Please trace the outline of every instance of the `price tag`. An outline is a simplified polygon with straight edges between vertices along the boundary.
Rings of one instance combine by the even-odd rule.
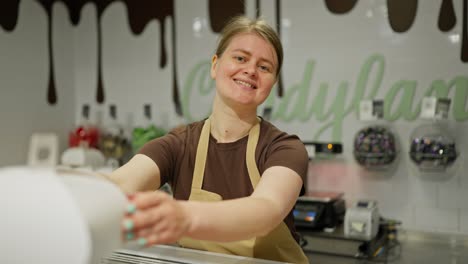
[[[383,105],[383,100],[362,100],[360,103],[359,116],[359,120],[364,121],[372,121],[380,119],[382,119],[384,110]]]
[[[420,117],[424,119],[444,119],[448,118],[448,114],[450,107],[450,103],[451,103],[450,99],[446,98],[426,97],[424,97],[421,104],[421,112]]]

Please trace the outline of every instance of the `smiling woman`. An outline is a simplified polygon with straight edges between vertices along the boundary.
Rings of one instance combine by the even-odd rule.
[[[214,80],[216,90],[209,118],[175,129],[165,136],[147,143],[134,158],[108,177],[129,194],[131,205],[122,226],[123,236],[129,240],[138,239],[139,244],[148,245],[178,242],[182,247],[295,263],[309,263],[298,242],[299,238],[295,230],[292,209],[300,193],[304,189],[303,182],[307,175],[308,155],[302,142],[297,136],[287,134],[256,115],[257,108],[269,95],[280,71],[283,58],[282,46],[276,32],[264,20],[251,20],[245,17],[235,17],[223,28],[217,50],[211,61],[210,75]],[[175,199],[160,191],[151,191],[168,182],[172,187]]]
[[[223,54],[213,56],[212,61],[211,76],[216,82],[216,94],[213,107],[221,107],[225,104],[239,112],[251,111],[266,100],[276,80],[276,70],[278,67],[277,59],[273,48],[266,40],[254,33],[243,33],[232,38],[230,44]]]

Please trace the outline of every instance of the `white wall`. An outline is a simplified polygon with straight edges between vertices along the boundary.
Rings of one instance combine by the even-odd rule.
[[[29,138],[34,132],[54,132],[60,136],[60,149],[64,149],[66,145],[66,133],[74,122],[74,106],[75,102],[74,89],[73,58],[73,40],[67,12],[61,4],[55,5],[54,11],[53,36],[56,90],[58,98],[57,104],[51,106],[47,102],[47,94],[49,66],[47,40],[47,17],[42,7],[35,1],[22,1],[20,5],[18,22],[14,30],[10,32],[0,29],[0,143],[0,166],[9,165],[22,165],[26,163]]]
[[[423,230],[462,233],[468,233],[468,178],[464,173],[465,154],[460,157],[454,175],[440,179],[420,176],[415,173],[407,153],[410,133],[419,123],[415,116],[411,117],[424,95],[437,82],[448,84],[457,77],[468,80],[467,64],[460,61],[460,47],[462,12],[462,0],[454,1],[458,23],[453,30],[443,33],[436,27],[440,1],[419,1],[415,22],[407,32],[397,34],[391,30],[387,17],[385,1],[360,0],[351,12],[341,15],[330,14],[322,1],[282,1],[282,37],[285,49],[283,70],[285,97],[281,99],[273,94],[267,104],[273,106],[273,122],[286,131],[298,134],[303,140],[340,141],[344,144],[344,154],[334,160],[323,161],[317,160],[311,164],[308,186],[311,190],[330,190],[344,192],[349,205],[357,199],[368,198],[378,200],[383,216],[402,220],[405,228]],[[1,144],[20,151],[12,153],[2,150],[0,160],[3,164],[21,161],[26,147],[26,135],[38,128],[68,129],[71,114],[77,121],[81,104],[90,103],[93,118],[103,114],[102,123],[107,123],[107,106],[114,102],[118,107],[119,121],[129,127],[143,124],[142,108],[144,103],[152,103],[154,122],[166,128],[203,117],[208,113],[213,92],[206,70],[217,36],[210,27],[206,0],[176,1],[177,41],[176,45],[179,91],[186,107],[185,119],[176,117],[172,100],[172,64],[171,55],[166,68],[159,68],[159,22],[152,19],[141,35],[133,35],[128,26],[126,6],[121,2],[115,2],[106,9],[101,19],[103,56],[103,72],[106,101],[102,106],[95,103],[96,85],[96,8],[89,3],[82,9],[80,25],[73,27],[69,26],[66,13],[58,3],[55,9],[55,29],[64,37],[56,40],[57,64],[61,63],[59,80],[60,88],[74,94],[54,107],[45,105],[45,100],[36,100],[45,93],[46,81],[45,16],[36,4],[21,2],[20,21],[31,20],[26,31],[20,26],[12,33],[0,33],[0,57],[17,56],[21,59],[13,72],[10,65],[0,61],[2,93],[1,116],[11,128]],[[386,117],[394,117],[389,124],[402,141],[397,169],[390,173],[380,174],[363,170],[355,162],[352,155],[352,143],[355,133],[366,124],[357,121],[358,81],[366,62],[375,59],[362,97],[384,99],[391,105]],[[468,131],[466,118],[457,120],[451,111],[449,127],[456,137],[462,154],[468,150],[464,136]],[[323,85],[328,95],[323,101],[324,112],[331,110],[331,114],[321,118],[316,111],[311,115],[303,115],[306,111],[320,104],[315,99]],[[5,91],[13,98],[28,93],[36,93],[27,104],[27,112],[20,114],[19,100],[4,100],[4,87],[16,87]],[[30,126],[23,136],[16,132],[23,123],[23,117],[38,113],[38,105],[43,105],[43,114],[37,118],[29,117]],[[268,20],[275,21],[273,0],[261,0],[262,10]],[[166,23],[168,56],[171,54],[170,18]],[[4,109],[16,109],[15,118],[8,119]],[[28,79],[17,73],[26,64],[28,68]],[[253,1],[248,1],[247,13],[252,15]],[[339,93],[346,93],[343,102],[335,101]],[[460,91],[468,90],[467,84],[462,83],[456,88]],[[30,41],[35,39],[38,43],[31,52]],[[447,95],[455,100],[455,86]],[[392,90],[400,91],[393,99],[389,94]],[[466,98],[461,100],[461,108],[465,110]],[[409,102],[408,112],[404,112],[405,102]],[[38,83],[42,83],[42,89],[37,89]],[[72,113],[67,106],[74,105]],[[378,82],[379,69],[382,79]],[[375,86],[375,94],[370,93]]]

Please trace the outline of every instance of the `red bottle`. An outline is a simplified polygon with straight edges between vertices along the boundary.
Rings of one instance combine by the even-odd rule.
[[[89,121],[89,105],[85,104],[82,109],[82,114],[81,119],[76,128],[69,132],[69,147],[74,147],[83,146],[87,147],[98,148],[99,132],[98,128]]]

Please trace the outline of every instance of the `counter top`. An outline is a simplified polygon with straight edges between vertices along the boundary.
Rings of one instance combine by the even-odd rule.
[[[143,263],[150,264],[220,264],[218,263],[227,264],[280,264],[283,262],[278,262],[252,258],[222,254],[176,247],[176,246],[159,245],[147,248],[123,249],[115,251],[112,255],[103,260],[100,264],[139,264]]]
[[[468,235],[463,235],[451,234],[433,233],[399,230],[397,238],[399,244],[393,248],[385,259],[385,255],[381,256],[379,263],[400,264],[416,264],[420,263],[429,264],[463,264],[468,263]],[[320,264],[358,264],[376,263],[376,260],[369,260],[350,257],[345,257],[328,254],[315,253],[307,250],[306,251],[311,263]]]
[[[464,235],[433,233],[399,230],[397,235],[398,245],[388,252],[388,255],[383,254],[377,259],[362,259],[357,256],[353,257],[349,256],[345,257],[334,254],[326,254],[314,252],[310,244],[304,248],[307,256],[309,257],[310,263],[317,264],[363,264],[378,263],[401,264],[463,264],[468,263],[468,236]],[[207,252],[182,248],[173,246],[161,245],[143,249],[135,247],[135,248],[117,250],[110,256],[101,262],[101,264],[130,264],[134,263],[163,264],[213,264],[217,263],[230,264],[280,264],[281,262],[270,261],[258,259]],[[326,245],[326,247],[333,248],[333,244]],[[305,236],[307,240],[307,233]]]

